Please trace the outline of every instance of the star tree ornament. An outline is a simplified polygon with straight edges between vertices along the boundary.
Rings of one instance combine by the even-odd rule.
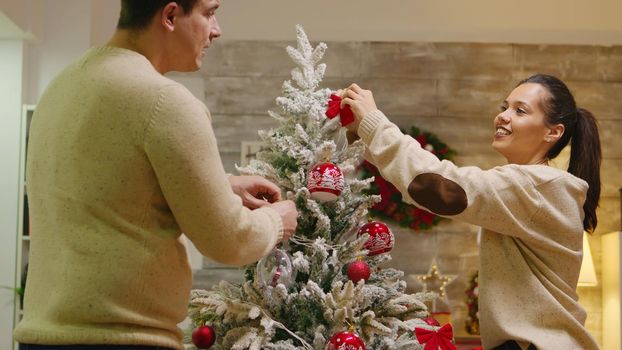
[[[446,275],[441,273],[435,260],[433,260],[427,274],[423,275],[415,275],[416,279],[423,285],[423,292],[433,292],[438,296],[427,303],[429,308],[431,315],[440,321],[440,324],[446,324],[451,322],[451,312],[449,306],[449,302],[446,293],[446,286],[452,282],[457,278],[457,275]],[[425,321],[429,323],[430,319]]]
[[[440,271],[438,265],[434,259],[426,275],[415,275],[417,279],[423,286],[423,292],[429,291],[434,292],[438,294],[439,298],[446,298],[446,286],[450,283],[454,281],[457,277],[456,275],[443,275]]]

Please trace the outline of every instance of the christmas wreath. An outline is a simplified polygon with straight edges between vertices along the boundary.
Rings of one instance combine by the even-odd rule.
[[[369,193],[381,196],[381,201],[372,207],[370,210],[371,215],[395,221],[401,226],[410,228],[417,231],[428,229],[438,224],[442,219],[441,217],[406,203],[402,201],[402,196],[396,187],[382,177],[376,167],[365,160],[360,167],[360,173],[363,178],[376,177],[370,188]],[[422,131],[418,128],[413,126],[407,134],[411,136],[420,143],[421,147],[429,151],[435,155],[441,160],[448,159],[450,161],[456,152],[450,148],[435,135],[430,132]]]

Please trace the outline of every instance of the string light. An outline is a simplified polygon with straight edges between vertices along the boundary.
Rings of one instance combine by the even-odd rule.
[[[438,285],[438,291],[430,290],[438,293],[441,298],[445,297],[446,293],[446,285],[450,283],[457,277],[452,275],[442,275],[439,270],[437,265],[434,261],[426,275],[416,275],[417,280],[419,280],[423,285],[423,291],[428,291],[429,285]]]

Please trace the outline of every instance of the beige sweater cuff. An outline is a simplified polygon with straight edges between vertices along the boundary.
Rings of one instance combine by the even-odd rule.
[[[281,241],[283,237],[283,226],[282,219],[279,213],[274,209],[267,206],[260,208],[254,210],[257,211],[261,211],[265,213],[269,218],[272,223],[275,230],[277,234],[273,243],[269,249],[266,253],[270,251],[273,247]]]
[[[389,122],[386,116],[379,110],[375,110],[366,114],[360,124],[358,130],[358,135],[360,136],[364,143],[369,145],[373,137],[374,132],[378,126],[386,122]]]

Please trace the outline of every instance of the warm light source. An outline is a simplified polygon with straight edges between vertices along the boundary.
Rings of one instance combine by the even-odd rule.
[[[593,261],[588,238],[587,237],[587,233],[583,233],[583,258],[581,266],[580,273],[578,281],[578,286],[585,287],[590,287],[597,286],[598,282],[596,275]]]
[[[602,259],[603,262],[602,267],[602,316],[603,338],[602,349],[605,350],[614,349],[612,350],[622,349],[621,342],[622,329],[621,322],[622,317],[620,300],[621,292],[620,253],[622,250],[622,230],[601,235]]]

